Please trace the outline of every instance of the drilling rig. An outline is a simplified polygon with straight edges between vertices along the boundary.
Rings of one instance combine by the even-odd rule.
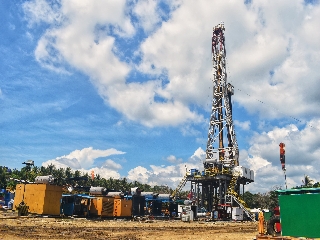
[[[191,181],[191,193],[194,204],[200,208],[204,208],[209,212],[211,212],[214,218],[227,220],[232,218],[232,211],[242,212],[242,214],[254,220],[241,196],[241,185],[243,194],[245,185],[254,181],[254,172],[246,167],[239,166],[239,150],[232,118],[232,104],[231,97],[234,93],[234,87],[229,83],[227,83],[226,58],[225,38],[224,33],[225,29],[222,23],[213,28],[212,44],[213,82],[213,91],[212,110],[210,118],[207,144],[206,149],[206,158],[203,163],[204,170],[190,169],[183,181]]]

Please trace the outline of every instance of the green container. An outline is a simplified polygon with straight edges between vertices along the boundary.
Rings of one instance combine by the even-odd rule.
[[[300,237],[313,238],[320,238],[320,209],[319,205],[320,201],[320,196],[319,189],[314,190],[312,189],[297,190],[279,191],[280,195],[279,194],[280,215],[282,231],[282,236]]]

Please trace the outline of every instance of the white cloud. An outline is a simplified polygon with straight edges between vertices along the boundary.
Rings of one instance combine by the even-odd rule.
[[[104,150],[94,149],[92,147],[88,147],[81,150],[75,150],[69,154],[50,160],[47,161],[42,163],[43,166],[48,166],[46,165],[52,164],[56,165],[58,167],[70,167],[73,169],[77,170],[81,168],[86,169],[90,168],[94,165],[94,161],[98,158],[105,157],[112,155],[125,154],[125,152],[119,151],[113,148]],[[115,169],[113,170],[117,170],[121,168],[122,167],[118,164],[109,159],[107,160],[106,160],[103,166],[105,166]]]
[[[286,144],[286,171],[288,183],[287,184],[289,188],[300,185],[304,175],[308,175],[313,179],[320,179],[320,171],[315,166],[319,166],[320,162],[318,155],[320,152],[320,139],[319,135],[320,129],[320,120],[311,120],[305,127],[300,130],[294,125],[288,125],[282,128],[275,127],[269,131],[254,135],[251,139],[251,146],[248,151],[242,150],[240,153],[240,164],[255,171],[255,183],[249,185],[248,189],[255,191],[269,191],[271,187],[277,185],[285,188],[284,175],[281,169],[279,144],[282,142]]]
[[[131,67],[126,63],[121,61],[116,54],[122,54],[120,49],[116,48],[115,43],[116,37],[129,37],[135,32],[130,20],[124,13],[127,11],[125,1],[115,1],[111,2],[97,1],[92,4],[87,1],[63,1],[59,9],[63,19],[67,19],[57,26],[53,25],[40,39],[35,54],[36,58],[43,66],[55,71],[62,72],[68,72],[66,63],[89,75],[93,83],[97,88],[99,93],[104,99],[109,104],[120,112],[124,114],[128,119],[140,122],[145,125],[149,126],[174,125],[187,121],[199,122],[200,117],[196,112],[192,111],[183,103],[179,99],[175,99],[165,93],[160,81],[149,81],[149,83],[135,83],[125,84],[125,79],[129,72]],[[31,23],[40,21],[44,18],[42,16],[48,12],[47,7],[44,2],[37,1],[24,4],[25,12],[30,18]],[[138,2],[134,9],[139,16],[145,29],[149,29],[149,17],[142,13],[142,8],[155,9],[156,6],[154,1]],[[164,97],[164,101],[159,102],[154,99],[158,96]],[[44,5],[44,10],[37,15],[37,11]],[[159,21],[153,15],[153,20],[152,25]],[[110,26],[113,30],[114,37],[109,30]],[[57,19],[57,17],[52,17],[52,19]]]
[[[61,6],[57,4],[50,5],[45,1],[36,0],[24,3],[24,9],[30,23],[46,22],[51,26],[40,39],[35,53],[38,61],[48,68],[62,72],[68,63],[88,75],[106,102],[130,119],[148,126],[178,125],[183,122],[200,122],[201,115],[195,110],[191,110],[190,105],[205,106],[211,83],[211,66],[210,37],[213,26],[223,20],[226,26],[227,67],[232,83],[243,91],[236,95],[234,99],[251,112],[258,112],[264,117],[284,117],[276,109],[287,115],[298,116],[307,113],[319,116],[315,106],[320,99],[315,87],[320,76],[318,71],[320,55],[320,35],[312,30],[320,28],[319,14],[320,6],[305,7],[302,1],[282,1],[275,7],[273,3],[266,3],[262,1],[254,1],[249,5],[239,2],[218,1],[214,3],[206,1],[176,1],[170,5],[173,11],[169,13],[170,18],[157,28],[153,27],[161,21],[160,15],[161,11],[155,0],[134,1],[130,7],[125,1],[61,1]],[[148,32],[152,32],[141,44],[136,53],[142,60],[138,67],[131,58],[125,62],[118,56],[124,56],[123,50],[114,44],[118,39],[136,37],[136,31],[127,12],[132,11],[138,18],[138,24]],[[127,74],[138,69],[143,73],[154,75],[147,83],[136,82],[126,83]],[[136,104],[134,108],[128,107],[132,101]],[[161,102],[154,100],[158,97],[162,98]],[[309,79],[301,85],[302,79]],[[306,97],[305,92],[310,92]]]
[[[250,121],[246,121],[242,122],[238,120],[234,120],[234,125],[241,128],[243,130],[250,130],[251,121],[250,123]]]
[[[112,170],[118,170],[122,169],[122,166],[118,163],[117,163],[110,159],[108,159],[101,165],[105,168]]]
[[[42,163],[42,166],[48,166],[52,164],[53,165],[57,168],[65,168],[69,167],[76,170],[81,169],[81,166],[79,162],[76,158],[70,158],[64,157],[60,157],[55,159],[46,161]]]
[[[132,83],[124,85],[118,84],[107,89],[107,94],[110,104],[125,115],[129,120],[139,121],[143,124],[150,127],[157,126],[163,126],[168,125],[177,126],[182,122],[189,121],[197,123],[203,121],[202,117],[197,115],[197,113],[193,112],[181,102],[173,100],[170,100],[166,102],[160,102],[155,100],[155,96],[160,95],[162,90],[157,81],[151,81],[144,83]]]
[[[202,164],[206,157],[206,153],[200,146],[189,159],[188,161],[192,163],[198,164],[200,163]]]
[[[201,148],[198,148],[192,156],[185,162],[181,162],[181,159],[177,159],[174,155],[170,155],[167,159],[168,160],[170,159],[173,164],[168,166],[162,165],[161,166],[155,165],[150,165],[148,169],[144,167],[140,166],[136,167],[128,172],[128,179],[132,181],[137,181],[148,184],[152,185],[166,185],[174,190],[177,187],[187,172],[194,168],[199,169],[203,168],[202,160],[205,153]],[[190,186],[187,183],[185,190],[189,189]]]
[[[150,182],[148,180],[151,173],[145,168],[141,166],[138,166],[133,169],[131,169],[128,173],[128,174],[127,178],[132,181],[137,181],[142,183],[146,183]]]
[[[181,163],[182,161],[182,159],[181,158],[177,159],[174,155],[171,155],[167,157],[167,161],[173,164],[176,163]]]
[[[58,2],[50,4],[46,1],[44,0],[33,0],[35,1],[24,2],[23,7],[24,11],[28,17],[28,21],[30,25],[30,26],[44,22],[50,24],[55,24],[60,23],[62,19],[62,15],[60,12],[60,8]]]
[[[157,2],[159,1],[151,0],[139,0],[141,1],[137,1],[137,2],[133,9],[133,13],[139,18],[139,22],[142,27],[144,31],[149,32],[154,31],[156,26],[161,20],[157,7]]]
[[[235,86],[236,93],[233,100],[252,114],[259,114],[264,120],[259,123],[259,132],[252,136],[246,158],[241,157],[240,161],[256,171],[256,183],[252,184],[252,189],[266,188],[272,184],[281,183],[283,178],[279,162],[279,153],[278,144],[284,141],[287,145],[287,163],[288,183],[293,185],[299,183],[301,176],[309,172],[312,178],[319,178],[320,174],[313,166],[318,166],[319,146],[320,140],[318,136],[319,120],[319,94],[320,32],[315,30],[320,28],[320,5],[305,6],[303,1],[283,0],[276,4],[261,0],[253,1],[248,6],[241,1],[167,1],[172,11],[166,21],[160,22],[161,15],[156,1],[138,1],[129,6],[124,0],[110,1],[61,1],[61,4],[53,5],[43,0],[35,0],[24,3],[24,10],[31,26],[43,23],[50,25],[39,40],[35,53],[36,59],[45,67],[62,72],[68,72],[69,65],[88,75],[100,95],[106,103],[124,115],[127,119],[139,122],[149,127],[170,125],[175,126],[184,125],[181,129],[184,134],[198,134],[187,124],[201,124],[204,120],[198,109],[205,107],[212,94],[212,83],[210,43],[212,27],[222,20],[226,27],[227,68],[229,81]],[[198,166],[203,153],[199,150],[188,162],[169,167],[154,166],[149,169],[139,166],[129,171],[128,178],[145,182],[160,183],[160,181],[177,184],[185,169],[185,164],[189,168]],[[67,159],[75,166],[88,169],[93,163],[95,158],[93,152],[77,150],[70,155],[51,160],[61,165],[66,164]],[[136,35],[140,25],[148,35],[135,48],[135,56],[142,59],[138,62],[126,56],[126,51],[117,45],[118,41],[128,41],[140,36]],[[273,126],[267,120],[288,117],[297,118],[310,124],[302,129],[300,125]],[[252,121],[235,121],[235,125],[245,130],[252,129]],[[139,72],[145,80],[129,81],[128,77],[131,72]],[[138,16],[138,24],[134,25],[128,13],[132,13]],[[120,166],[109,162],[115,172]],[[169,156],[168,161],[176,162],[175,156]],[[85,152],[90,152],[90,157],[85,157]]]
[[[126,154],[113,148],[104,150],[94,149],[92,147],[88,147],[81,150],[76,150],[67,155],[43,162],[41,166],[47,166],[51,164],[55,165],[56,168],[65,168],[70,167],[73,171],[77,170],[83,173],[83,174],[88,173],[90,177],[93,170],[95,175],[99,174],[102,177],[106,179],[111,178],[120,179],[120,174],[118,171],[123,168],[120,164],[110,159],[105,160],[99,167],[92,167],[97,164],[95,164],[95,160],[99,158],[111,156],[111,155]]]
[[[232,48],[228,52],[229,71],[236,78],[232,78],[234,85],[242,90],[236,94],[234,99],[237,101],[249,111],[253,113],[259,112],[262,117],[267,119],[290,116],[296,116],[302,120],[306,113],[310,114],[314,116],[320,116],[315,110],[319,100],[318,94],[313,90],[320,77],[318,70],[319,65],[314,63],[320,58],[319,44],[316,46],[310,43],[310,39],[320,39],[318,35],[306,37],[306,32],[310,23],[314,29],[320,28],[320,21],[316,21],[309,22],[307,16],[318,19],[319,5],[315,5],[311,8],[304,6],[303,1],[281,1],[276,8],[270,3],[266,3],[262,1],[255,1],[249,6],[249,11],[260,21],[256,21],[256,28],[252,30],[248,36],[245,36],[246,42],[239,48]],[[240,59],[242,64],[238,63]],[[303,79],[309,79],[305,82]]]
[[[86,170],[82,169],[81,171],[85,173],[88,173],[90,177],[92,171],[93,171],[95,175],[100,175],[100,177],[107,179],[111,178],[115,179],[119,179],[120,178],[120,174],[115,170],[107,168],[109,167],[103,166],[99,168],[98,167],[92,168],[88,170]]]

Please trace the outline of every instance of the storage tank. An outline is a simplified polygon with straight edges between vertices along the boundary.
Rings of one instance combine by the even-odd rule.
[[[160,194],[157,196],[157,200],[165,200],[169,201],[171,199],[171,195],[169,194]]]
[[[47,175],[49,176],[37,176],[35,179],[35,183],[39,183],[50,184],[54,183],[55,178],[51,175]]]
[[[103,187],[91,187],[89,191],[90,195],[105,195],[107,193],[107,189]]]
[[[121,196],[125,195],[121,192],[109,192],[105,195],[108,196],[112,196],[113,197],[117,196]]]

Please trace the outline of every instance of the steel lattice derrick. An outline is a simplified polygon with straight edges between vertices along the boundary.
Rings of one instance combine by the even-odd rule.
[[[233,87],[231,84],[227,84],[226,59],[226,55],[224,31],[225,29],[223,24],[220,24],[213,28],[212,45],[213,80],[213,91],[212,110],[210,118],[205,164],[211,164],[210,167],[217,167],[221,170],[225,168],[231,168],[238,165],[238,156],[239,151],[233,124],[232,115],[232,108],[231,97],[233,94]],[[208,166],[204,165],[206,169]]]

